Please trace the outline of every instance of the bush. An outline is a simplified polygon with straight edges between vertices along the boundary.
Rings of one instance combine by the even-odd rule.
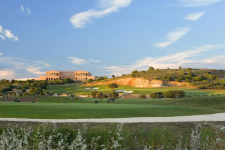
[[[166,92],[165,92],[164,96],[167,98],[177,98],[175,97],[184,98],[185,96],[185,92],[181,90],[170,90]]]
[[[35,100],[32,100],[34,101],[30,101],[33,103],[35,103]]]
[[[114,103],[115,99],[116,98],[110,98],[109,101],[112,101],[110,102]]]
[[[20,99],[14,98],[14,102],[20,102]]]
[[[140,94],[139,97],[141,99],[146,99],[146,95],[142,94]]]
[[[108,98],[108,95],[102,95],[102,98]]]
[[[154,99],[157,98],[163,98],[164,96],[163,97],[164,93],[162,92],[154,92],[156,93],[152,93],[151,92],[150,97]]]
[[[92,91],[90,95],[92,96],[90,97],[97,98],[101,98],[103,95],[104,94],[100,91]]]
[[[93,102],[96,103],[96,104],[100,102],[96,100]]]
[[[110,103],[112,101],[108,100],[107,99],[107,103]]]

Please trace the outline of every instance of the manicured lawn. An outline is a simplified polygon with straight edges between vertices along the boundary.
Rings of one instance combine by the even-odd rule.
[[[127,86],[120,85],[116,90],[122,90],[133,91],[133,94],[144,94],[149,95],[150,93],[157,92],[165,92],[169,90],[181,90],[185,91],[188,96],[189,96],[191,92],[191,96],[199,95],[201,96],[205,95],[209,95],[213,94],[216,95],[220,94],[221,95],[225,95],[225,90],[207,90],[195,89],[191,89],[183,87],[174,87],[156,88],[139,88],[135,87]],[[81,95],[86,95],[94,91],[93,87],[97,87],[100,88],[96,91],[102,91],[103,93],[107,93],[111,92],[111,88],[110,90],[107,85],[89,86],[81,86],[76,84],[74,85],[59,85],[49,86],[50,88],[50,92],[58,93],[64,93],[68,92],[70,93],[74,93],[74,92]],[[84,89],[86,88],[91,88],[89,89]]]
[[[212,108],[192,107],[191,104],[184,106],[180,106],[184,104],[175,100],[167,100],[169,101],[163,100],[164,101],[156,100],[123,100],[121,99],[114,104],[110,104],[106,103],[106,99],[104,99],[102,103],[95,104],[93,99],[81,99],[76,102],[68,99],[70,98],[64,98],[64,100],[72,103],[61,103],[58,98],[51,98],[53,99],[48,99],[46,103],[41,102],[35,103],[26,103],[4,102],[0,102],[0,117],[9,118],[29,118],[52,119],[65,119],[88,118],[113,118],[136,117],[157,117],[180,116],[198,115],[205,114],[209,114],[225,112],[216,107]],[[40,98],[40,102],[45,100]],[[224,103],[224,98],[220,101]]]

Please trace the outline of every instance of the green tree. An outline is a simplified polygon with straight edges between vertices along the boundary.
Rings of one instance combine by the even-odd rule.
[[[113,92],[115,88],[118,88],[118,85],[116,83],[112,83],[107,86],[110,88]]]
[[[16,82],[15,81],[13,78],[11,81],[12,84]]]
[[[153,67],[149,67],[148,71],[152,71],[156,69]]]
[[[115,78],[115,75],[112,75],[112,78]]]
[[[70,94],[71,101],[72,100],[73,100],[74,95],[72,94]]]

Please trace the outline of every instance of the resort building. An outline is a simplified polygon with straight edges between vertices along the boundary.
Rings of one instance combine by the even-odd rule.
[[[39,76],[39,80],[51,80],[62,79],[69,78],[75,81],[86,81],[90,79],[96,80],[94,79],[97,78],[90,73],[91,72],[85,71],[57,71],[53,70],[51,71],[46,71],[46,75],[44,76]]]

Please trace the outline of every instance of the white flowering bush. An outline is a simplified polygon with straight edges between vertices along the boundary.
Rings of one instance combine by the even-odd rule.
[[[118,124],[115,128],[111,127],[103,128],[100,126],[96,126],[87,128],[86,123],[82,129],[60,128],[49,126],[39,126],[33,129],[29,128],[8,127],[4,128],[0,128],[0,150],[128,150],[132,149],[153,150],[225,150],[225,127],[217,128],[213,125],[203,126],[197,123],[196,127],[189,132],[189,135],[179,135],[179,138],[172,140],[173,137],[166,132],[170,131],[156,129],[146,130],[142,132],[137,130],[124,129],[124,124]]]

